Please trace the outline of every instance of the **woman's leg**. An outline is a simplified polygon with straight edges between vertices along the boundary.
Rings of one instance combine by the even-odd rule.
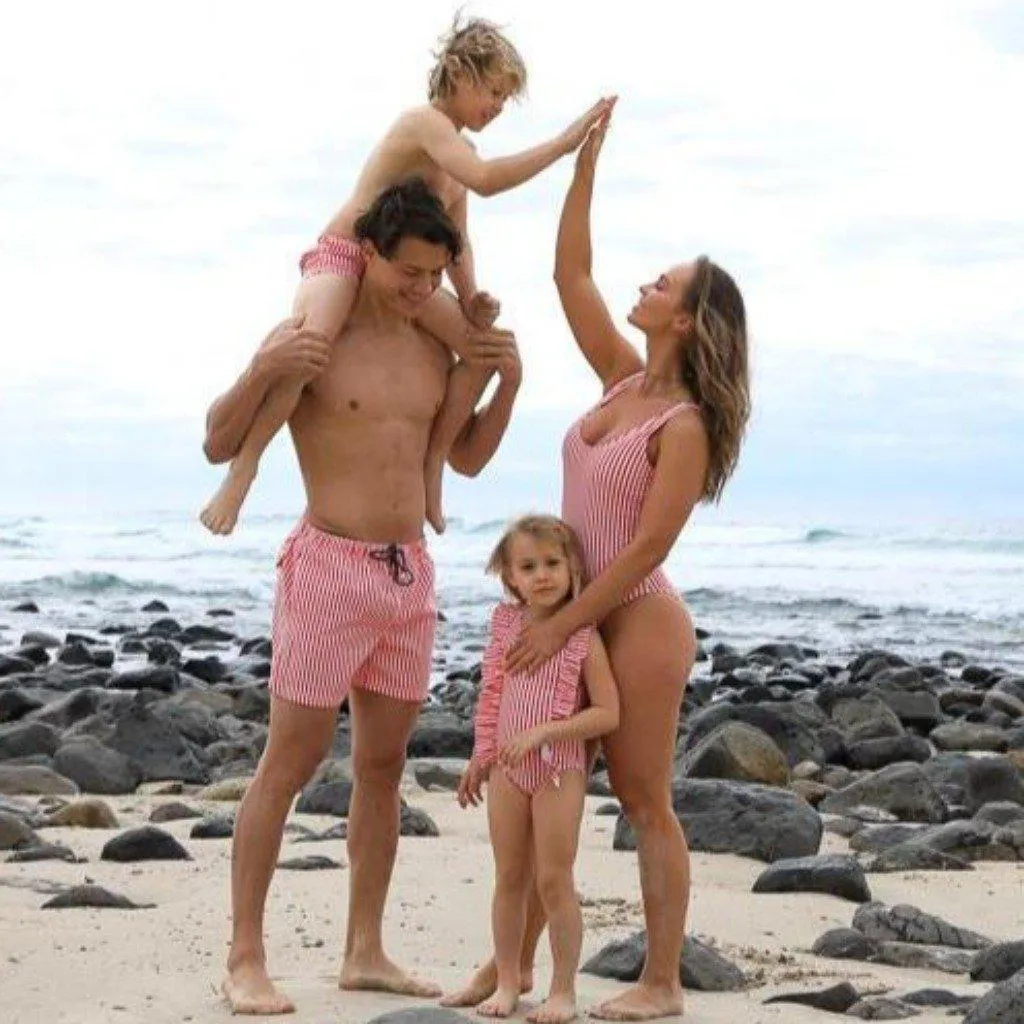
[[[200,514],[200,521],[214,534],[225,535],[232,532],[245,499],[253,483],[263,454],[272,439],[293,414],[307,380],[284,380],[270,391],[245,437],[242,447],[231,463],[226,477],[216,493]],[[294,315],[300,319],[305,330],[322,334],[332,341],[336,340],[348,317],[358,291],[359,279],[331,274],[321,274],[301,280],[294,305]]]
[[[565,1024],[577,1017],[575,979],[579,965],[583,930],[582,915],[573,877],[585,796],[585,779],[582,771],[570,771],[562,774],[557,783],[550,782],[535,794],[532,803],[536,887],[547,916],[553,964],[552,982],[547,1000],[526,1016],[534,1024]]]
[[[636,835],[648,948],[644,969],[637,984],[622,995],[591,1010],[592,1015],[605,1020],[647,1020],[681,1013],[683,1001],[679,970],[690,890],[690,860],[685,838],[672,806],[671,787],[679,708],[696,652],[696,640],[686,607],[672,597],[659,595],[643,598],[612,613],[601,627],[620,694],[620,724],[616,731],[602,740],[611,784]]]
[[[511,783],[499,768],[492,770],[488,787],[488,816],[491,840],[495,861],[495,886],[492,908],[492,923],[497,973],[497,989],[493,997],[476,1007],[481,1015],[506,1018],[515,1011],[520,993],[519,961],[525,923],[525,907],[529,876],[530,845],[532,837],[530,799]]]

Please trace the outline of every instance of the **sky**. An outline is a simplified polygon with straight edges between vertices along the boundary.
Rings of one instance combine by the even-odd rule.
[[[475,140],[486,158],[549,139],[604,93],[621,96],[599,167],[594,214],[595,278],[621,323],[640,284],[703,251],[731,271],[744,292],[751,329],[754,413],[743,459],[724,506],[729,515],[808,518],[910,514],[1015,515],[1024,496],[1024,289],[1024,151],[1016,125],[1024,105],[1024,7],[1007,2],[715,3],[633,1],[598,17],[592,5],[507,0],[465,7],[505,26],[530,67],[529,94]],[[220,478],[199,454],[205,406],[231,383],[268,327],[289,312],[300,255],[343,201],[368,150],[400,109],[422,101],[434,43],[456,10],[451,3],[395,0],[382,8],[305,1],[268,8],[225,0],[154,5],[62,2],[19,6],[5,15],[0,146],[0,275],[4,329],[0,349],[0,509],[38,510],[79,505],[198,507]],[[572,162],[566,160],[511,194],[470,201],[470,225],[480,285],[498,295],[522,350],[526,376],[513,430],[488,473],[492,484],[453,483],[454,513],[484,516],[526,484],[539,503],[557,501],[559,433],[598,393],[563,321],[551,281],[555,229]],[[288,445],[276,442],[252,499],[255,508],[299,507],[298,483]]]

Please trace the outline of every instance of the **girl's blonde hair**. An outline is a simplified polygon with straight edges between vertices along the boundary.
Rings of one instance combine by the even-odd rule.
[[[507,592],[522,603],[522,597],[511,584],[509,576],[511,542],[515,536],[524,534],[536,540],[553,544],[561,548],[568,562],[570,577],[570,598],[578,597],[584,583],[583,558],[582,549],[576,534],[563,520],[551,515],[531,514],[516,519],[508,528],[492,552],[485,571],[500,578]]]
[[[519,97],[525,93],[527,78],[525,62],[513,44],[506,38],[495,24],[483,19],[473,18],[462,23],[461,12],[456,16],[449,30],[440,38],[438,48],[434,52],[435,64],[429,75],[428,96],[431,101],[452,95],[457,77],[467,77],[478,84],[490,79],[499,79],[507,84],[510,96]]]

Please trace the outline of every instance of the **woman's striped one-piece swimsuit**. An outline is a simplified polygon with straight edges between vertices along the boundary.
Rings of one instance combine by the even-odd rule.
[[[581,426],[590,415],[636,383],[644,375],[642,371],[621,381],[609,390],[599,403],[571,426],[563,441],[563,494],[562,517],[575,531],[581,543],[587,579],[594,580],[635,537],[642,508],[654,476],[654,468],[646,455],[650,437],[678,412],[695,406],[688,402],[680,403],[630,428],[589,444],[582,437]],[[660,566],[646,577],[623,598],[623,605],[651,594],[679,595]]]

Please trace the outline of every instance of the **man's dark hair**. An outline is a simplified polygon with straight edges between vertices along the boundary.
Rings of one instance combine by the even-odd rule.
[[[371,241],[379,253],[386,259],[393,257],[402,239],[411,236],[432,244],[446,246],[453,261],[460,255],[462,244],[460,232],[447,214],[441,201],[421,176],[415,176],[404,180],[382,191],[367,210],[354,223],[356,239]]]

